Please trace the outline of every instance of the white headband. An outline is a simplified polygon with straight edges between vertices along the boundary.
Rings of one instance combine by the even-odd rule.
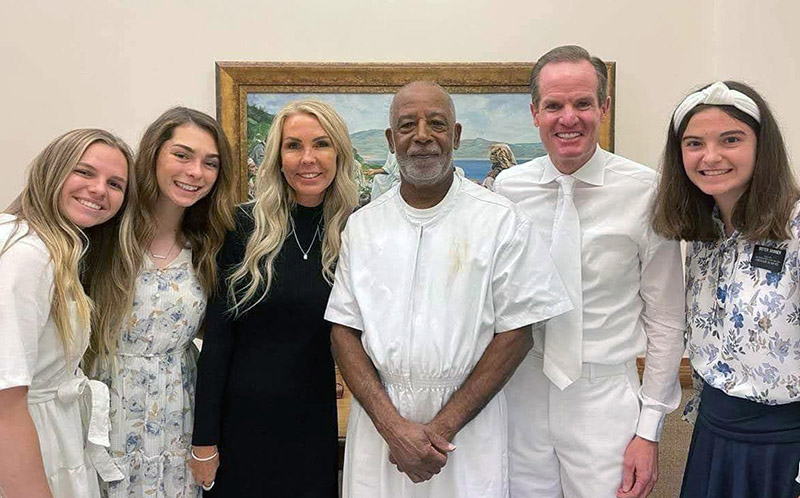
[[[681,123],[691,109],[701,104],[716,105],[728,105],[733,106],[750,116],[760,123],[760,112],[755,102],[748,96],[738,91],[729,88],[722,82],[717,82],[702,90],[694,93],[686,97],[678,106],[674,112],[673,119],[674,132],[677,134],[680,127]]]

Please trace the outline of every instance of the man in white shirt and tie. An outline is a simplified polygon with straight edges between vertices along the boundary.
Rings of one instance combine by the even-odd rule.
[[[649,207],[656,185],[656,173],[649,168],[598,148],[600,126],[608,111],[607,72],[604,62],[577,45],[553,48],[534,65],[531,78],[532,116],[548,155],[502,172],[493,189],[516,203],[541,230],[576,310],[548,321],[544,332],[534,331],[534,348],[508,384],[511,498],[580,498],[646,497],[657,480],[658,443],[665,415],[679,406],[681,396],[678,371],[684,348],[684,298],[679,243],[659,238],[650,227]],[[646,352],[646,364],[641,388],[635,360]]]

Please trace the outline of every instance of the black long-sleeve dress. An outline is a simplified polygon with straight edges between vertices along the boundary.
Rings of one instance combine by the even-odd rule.
[[[225,277],[243,258],[248,237],[254,230],[249,208],[237,209],[236,230],[229,233],[219,256],[220,282],[216,294],[209,302],[206,318],[204,342],[199,361],[193,445],[219,445],[220,463],[214,488],[203,495],[208,497],[335,498],[338,492],[337,465],[337,427],[334,365],[330,349],[330,326],[322,319],[331,289],[321,275],[321,228],[304,261],[302,252],[307,250],[322,216],[322,206],[310,209],[299,205],[293,213],[299,242],[290,233],[274,263],[274,277],[268,297],[238,319],[229,316]]]

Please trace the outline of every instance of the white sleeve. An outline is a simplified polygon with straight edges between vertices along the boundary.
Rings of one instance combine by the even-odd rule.
[[[0,346],[0,389],[22,386],[29,386],[34,376],[38,353],[38,339],[49,317],[52,294],[53,271],[49,256],[44,249],[35,246],[22,239],[12,244],[0,258]]]
[[[350,237],[349,222],[342,234],[340,250],[335,275],[334,284],[329,299],[324,318],[330,322],[346,326],[363,332],[363,324],[361,312],[353,290],[350,259],[349,241]]]
[[[644,374],[639,395],[642,405],[636,432],[639,436],[652,441],[659,441],[666,414],[677,408],[681,400],[681,389],[679,381],[679,368],[684,351],[685,311],[685,299],[679,242],[664,239],[648,229],[644,243],[640,248],[642,267],[640,282],[640,294],[644,304],[642,316],[647,342]]]
[[[566,312],[573,307],[545,244],[533,228],[529,220],[516,213],[508,227],[500,233],[493,269],[492,290],[495,315],[495,329],[497,333],[517,329],[524,326],[543,321]]]

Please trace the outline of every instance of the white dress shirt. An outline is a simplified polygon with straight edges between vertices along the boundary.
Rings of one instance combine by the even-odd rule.
[[[403,202],[397,187],[354,213],[344,229],[336,276],[325,316],[326,320],[360,330],[363,347],[377,371],[392,402],[403,417],[423,424],[431,421],[470,374],[495,335],[541,321],[571,309],[571,305],[545,245],[519,210],[509,201],[456,175],[446,198],[430,210],[415,210]],[[507,423],[505,398],[501,390],[452,440],[457,447],[440,473],[424,483],[414,484],[388,461],[388,447],[356,399],[351,404],[343,477],[343,496],[358,498],[432,497],[439,498],[503,498],[507,496]]]
[[[659,440],[664,417],[678,406],[681,398],[678,371],[684,347],[685,311],[680,250],[678,242],[665,240],[653,232],[650,222],[650,204],[655,191],[657,176],[652,169],[598,148],[591,159],[572,175],[575,179],[574,200],[579,216],[582,233],[581,249],[583,310],[583,363],[614,365],[633,361],[646,351],[646,366],[639,396],[642,405],[636,433],[647,440]],[[501,172],[493,189],[516,203],[531,219],[549,246],[559,186],[555,179],[561,175],[547,155]],[[543,336],[535,338],[535,350],[542,352]]]

